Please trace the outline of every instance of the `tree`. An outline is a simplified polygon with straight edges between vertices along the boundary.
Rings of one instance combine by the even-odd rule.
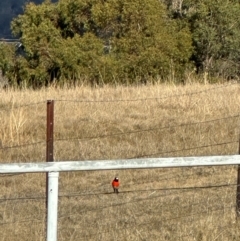
[[[3,82],[6,82],[9,78],[12,75],[11,74],[13,71],[15,63],[15,51],[16,47],[14,43],[1,42],[0,45],[0,57],[1,55],[0,62],[0,75]],[[14,76],[14,74],[12,74],[13,78]],[[11,84],[10,82],[9,84]]]
[[[240,44],[239,40],[240,34],[240,22],[239,18],[240,10],[240,4],[238,0],[231,0],[227,1],[221,0],[198,0],[194,1],[188,0],[164,0],[171,14],[172,18],[179,19],[181,23],[185,22],[189,24],[191,30],[193,42],[194,50],[192,57],[192,59],[195,63],[198,73],[203,74],[205,83],[206,82],[214,77],[226,79],[233,78],[239,76],[239,50]]]
[[[240,34],[240,22],[239,18],[240,14],[240,4],[238,0],[231,0],[227,1],[223,0],[200,0],[194,1],[184,0],[181,5],[182,13],[181,17],[189,22],[191,29],[193,40],[193,44],[195,49],[192,58],[194,60],[199,73],[203,73],[205,82],[207,82],[208,78],[207,76],[214,77],[221,77],[225,79],[234,77],[239,74],[239,55],[240,44],[239,40]]]
[[[52,4],[46,0],[42,5],[36,5],[32,3],[26,5],[24,13],[14,20],[12,24],[13,33],[18,36],[19,36],[24,47],[25,56],[20,56],[18,63],[20,67],[19,71],[18,82],[22,83],[27,81],[27,85],[37,87],[49,84],[53,81],[60,83],[67,79],[70,81],[78,79],[82,75],[87,74],[90,79],[92,77],[90,72],[92,64],[92,62],[97,61],[98,54],[102,48],[102,44],[100,40],[91,33],[86,33],[83,37],[73,31],[71,34],[70,26],[74,23],[67,18],[67,17],[72,15],[68,12],[64,12],[63,4]]]
[[[24,14],[17,17],[12,23],[13,33],[20,38],[23,45],[25,54],[18,57],[16,63],[18,74],[18,83],[26,83],[37,87],[48,84],[54,81],[60,83],[67,80],[75,83],[82,78],[86,79],[92,83],[110,83],[114,82],[131,83],[138,81],[145,82],[150,78],[156,79],[180,81],[183,77],[184,71],[189,62],[189,58],[192,54],[191,35],[187,25],[182,25],[177,21],[168,17],[165,5],[158,0],[104,0],[100,1],[92,0],[61,0],[56,4],[46,1],[40,5],[30,3],[25,6]]]
[[[181,28],[176,21],[172,20],[168,17],[165,5],[158,1],[154,0],[133,0],[129,1],[125,0],[113,0],[99,2],[93,6],[93,20],[98,23],[111,48],[110,57],[119,63],[118,76],[123,79],[130,79],[130,81],[136,81],[136,79],[141,79],[145,81],[149,78],[160,78],[165,81],[169,77],[173,80],[176,76],[176,79],[181,78],[192,51],[191,42],[191,34],[186,26]]]
[[[198,3],[198,7],[196,13],[192,16],[193,22],[192,21],[193,31],[193,38],[196,49],[196,53],[195,57],[203,71],[205,76],[209,74],[213,76],[221,76],[224,78],[228,78],[239,73],[239,63],[240,45],[239,39],[240,35],[240,22],[239,18],[240,14],[240,8],[239,1],[232,0],[232,1],[217,0],[207,1],[206,0]]]

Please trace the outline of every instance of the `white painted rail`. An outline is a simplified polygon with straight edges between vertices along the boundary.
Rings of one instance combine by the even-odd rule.
[[[59,173],[57,172],[51,172],[49,173],[48,174],[48,200],[47,219],[47,241],[57,241],[57,227],[58,207],[58,181]]]
[[[81,161],[70,161],[60,162],[62,161],[39,163],[18,163],[0,164],[0,173],[23,173],[46,172],[53,172],[72,171],[95,170],[107,170],[130,169],[141,169],[160,168],[183,167],[206,166],[235,165],[240,165],[240,155],[227,155],[225,156],[212,156],[190,157],[157,158],[131,159],[107,160]]]
[[[57,216],[58,210],[57,206],[58,202],[58,180],[59,172],[67,171],[102,170],[132,169],[140,169],[163,168],[183,167],[206,166],[235,165],[240,165],[240,155],[227,155],[225,156],[212,156],[190,157],[157,158],[131,159],[107,160],[81,161],[50,162],[38,163],[4,163],[0,164],[0,174],[7,173],[25,173],[48,172],[48,203],[47,226],[47,241],[57,241]]]

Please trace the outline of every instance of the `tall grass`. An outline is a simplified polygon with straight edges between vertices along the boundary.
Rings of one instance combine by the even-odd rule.
[[[10,90],[1,92],[0,109],[0,162],[44,162],[46,158],[46,100],[51,99],[55,100],[54,123],[54,161],[110,159],[149,157],[192,156],[238,154],[239,126],[239,96],[240,89],[237,84],[221,85],[207,85],[194,84],[183,86],[156,85],[127,87],[122,86],[95,88],[83,87],[59,89],[53,88],[38,90]],[[235,214],[236,186],[227,184],[236,184],[236,167],[207,167],[139,170],[68,172],[60,174],[59,221],[58,240],[228,240],[238,240],[240,236]],[[0,220],[1,240],[45,240],[45,174],[1,175]],[[121,183],[120,195],[112,195],[111,180],[115,175],[119,176]],[[189,188],[187,187],[220,186],[209,188]]]

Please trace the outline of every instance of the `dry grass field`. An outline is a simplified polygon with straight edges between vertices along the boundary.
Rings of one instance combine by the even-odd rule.
[[[238,154],[240,117],[240,85],[230,84],[209,85],[191,84],[185,86],[165,85],[156,85],[128,87],[121,86],[96,88],[84,87],[57,89],[52,88],[40,90],[14,90],[0,91],[0,163],[21,162],[46,162],[46,101],[50,99],[54,100],[54,161],[124,159],[150,157],[198,156],[209,155],[225,155]],[[235,215],[237,166],[213,167],[175,168],[136,170],[71,172],[60,173],[58,227],[58,241],[94,240],[105,241],[117,240],[138,241],[160,240],[199,241],[218,240],[225,241],[240,240],[240,225]],[[0,213],[0,241],[41,241],[46,239],[45,181],[46,174],[1,174]],[[121,184],[120,193],[114,195],[110,183],[116,174],[120,177]]]

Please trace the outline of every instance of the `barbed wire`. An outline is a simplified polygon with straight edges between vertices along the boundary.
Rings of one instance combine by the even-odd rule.
[[[232,144],[235,143],[239,143],[239,140],[235,140],[237,141],[233,141],[218,143],[213,144],[198,146],[192,147],[180,149],[174,150],[164,151],[152,153],[137,155],[136,155],[129,157],[121,157],[121,159],[134,159],[154,156],[155,155],[161,155],[173,153],[182,152],[192,150],[196,150],[206,148],[219,146]],[[99,160],[106,160],[106,158],[97,158]],[[96,158],[93,159],[94,160],[96,160]],[[92,160],[92,159],[88,159],[91,160]]]
[[[173,193],[168,194],[151,196],[144,198],[140,198],[136,199],[126,202],[117,203],[106,206],[104,206],[92,209],[84,210],[80,211],[80,212],[65,216],[66,215],[59,216],[59,218],[63,218],[75,216],[78,216],[84,213],[97,211],[114,207],[119,207],[128,204],[132,203],[136,203],[140,202],[154,199],[171,195],[177,195],[191,191],[195,190],[194,191],[203,189],[203,187],[201,188],[189,188],[171,189],[174,190],[181,190],[181,192]],[[226,184],[226,185],[213,186],[212,188],[228,187],[233,186],[238,186],[235,184],[229,184],[231,185]],[[163,191],[164,191],[164,189],[160,190]],[[166,190],[169,191],[170,191],[170,189]],[[210,188],[209,186],[206,188]],[[116,195],[118,194],[113,194]]]
[[[132,131],[126,132],[112,133],[112,134],[93,136],[86,137],[62,138],[56,138],[54,141],[54,142],[65,141],[77,140],[82,141],[86,141],[96,139],[105,138],[123,135],[127,135],[136,134],[144,132],[148,132],[160,130],[175,128],[179,128],[181,127],[193,125],[204,124],[213,122],[220,121],[233,118],[237,118],[240,117],[239,113],[238,115],[231,116],[215,119],[204,121],[196,122],[182,123],[178,125],[166,126],[162,127],[145,129]],[[38,141],[40,142],[28,143],[20,145],[0,147],[0,150],[4,150],[9,149],[19,148],[36,145],[46,143],[46,141]],[[163,153],[155,153],[158,154],[165,154]],[[145,156],[141,156],[141,157],[148,156],[148,155],[143,155]],[[172,152],[176,152],[174,151],[169,151]],[[151,154],[149,155],[154,155],[155,154]],[[135,157],[130,157],[133,158]]]
[[[161,188],[143,189],[136,190],[136,189],[132,190],[120,191],[118,195],[130,193],[146,192],[167,191],[173,191],[180,190],[189,191],[203,189],[213,189],[231,187],[235,187],[239,186],[236,184],[230,183],[226,183],[222,184],[214,185],[198,186],[178,187]],[[96,193],[76,193],[60,194],[59,193],[58,198],[68,198],[82,196],[90,196],[111,195],[116,195],[115,193],[111,192],[98,192]],[[15,197],[1,198],[0,196],[0,202],[11,201],[24,201],[41,200],[41,201],[46,199],[46,195],[41,196],[21,197]],[[134,202],[143,201],[145,200],[168,196],[168,195],[164,194],[166,195],[155,196],[132,201]],[[112,206],[121,206],[125,204],[131,203],[131,201],[129,202],[115,204]],[[175,191],[174,193],[168,194],[171,195],[176,195]]]
[[[160,155],[173,153],[177,152],[181,152],[185,151],[194,150],[211,147],[218,146],[226,145],[235,143],[239,143],[239,140],[235,140],[237,141],[233,141],[218,143],[213,144],[198,146],[188,148],[173,150],[166,151],[160,152],[150,153],[142,155],[135,155],[131,157],[126,157],[126,159],[133,159],[138,158],[147,157],[155,155]],[[0,150],[5,150],[7,149],[20,148],[35,145],[46,143],[47,142],[41,142],[31,143],[23,145],[15,146],[4,147],[0,147]],[[105,160],[105,158],[101,159],[102,158],[98,158],[98,160]],[[14,175],[16,174],[12,174],[10,175]]]
[[[187,215],[183,215],[172,218],[165,218],[160,220],[146,221],[139,223],[134,222],[136,221],[127,224],[127,226],[132,227],[140,226],[144,225],[145,226],[153,223],[157,223],[161,224],[161,227],[165,226],[167,227],[175,225],[176,224],[168,225],[169,220],[170,221],[174,221],[185,218],[191,217],[190,221],[184,223],[184,224],[191,223],[197,220],[193,219],[194,216],[198,216],[215,212],[230,210],[234,208],[235,209],[236,209],[236,205],[226,206],[221,206],[220,208],[218,204],[217,208],[214,209],[215,206],[212,206],[208,207],[206,211],[196,212],[191,212],[191,213]],[[31,222],[32,223],[39,223],[46,222],[46,214],[44,214],[44,217],[32,219],[18,220],[6,222],[1,222],[0,225],[1,226],[13,224],[23,224]],[[96,233],[86,234],[79,240],[84,239],[87,237],[94,236],[98,235],[97,231]],[[118,230],[120,230],[128,228],[125,224],[124,227],[118,227]],[[103,231],[101,229],[101,233],[107,233],[111,232],[109,230]],[[224,227],[228,226],[232,228],[232,225],[225,225]],[[191,204],[187,206],[191,207],[193,205]],[[199,203],[194,204],[199,206]],[[156,213],[157,212],[153,213],[156,214]]]
[[[173,218],[166,218],[158,220],[155,219],[154,221],[145,221],[137,224],[135,221],[129,224],[128,226],[133,227],[145,226],[153,223],[157,223],[161,226],[166,225],[167,227],[172,225],[165,224],[167,223],[174,220],[175,221],[179,221],[179,219],[187,218],[191,217],[198,216],[215,212],[223,211],[227,210],[236,209],[236,205],[232,205],[228,207],[225,206],[221,207],[216,206],[218,207],[216,208],[211,210],[207,209],[207,211],[195,212],[194,213],[192,212],[189,214],[185,215],[177,216]],[[85,239],[85,238],[90,236],[94,236],[98,235],[97,231],[96,233],[92,233],[88,235],[84,235],[85,237],[79,239]],[[126,229],[127,228],[124,224],[124,227],[118,227],[118,230]],[[112,231],[107,230],[105,231],[101,231],[101,233],[108,233]],[[190,220],[189,223],[192,223],[193,220]],[[214,208],[214,206],[210,207],[213,208]],[[191,206],[191,205],[192,204],[188,205]],[[156,213],[157,212],[153,213],[156,214]]]
[[[0,198],[0,203],[12,201],[22,201],[20,202],[25,201],[39,201],[46,200],[46,196],[35,196],[30,197],[12,197],[4,198]]]
[[[196,178],[196,176],[200,176],[198,174],[199,168],[201,171],[201,176],[205,176],[206,178],[206,174],[211,175],[212,175],[212,173],[210,174],[202,170],[206,170],[206,167],[189,167],[192,173],[188,174],[183,174],[178,167],[178,171],[173,171],[171,167],[171,172],[167,172],[167,173],[163,175],[162,174],[160,179],[159,176],[160,176],[158,173],[157,176],[159,178],[155,179],[155,181],[160,182],[162,182],[161,183],[165,181],[169,182],[171,180],[176,180],[178,183],[182,180],[190,180],[190,178]],[[109,190],[110,185],[110,181],[109,184],[101,185],[94,189],[91,188],[91,189],[90,193],[89,190],[81,191],[81,194],[86,195],[84,194],[94,195],[100,191],[98,190]],[[147,185],[152,183],[151,181],[147,181],[142,179],[137,181],[138,185]],[[221,168],[221,173],[226,173],[224,172],[229,171],[229,166],[219,166],[216,168]],[[125,188],[124,190],[128,191],[128,188],[125,184]],[[79,192],[74,192],[76,193],[72,193],[72,195],[79,194]],[[216,167],[211,166],[210,168],[215,170]],[[146,189],[151,191],[151,190],[155,192],[152,188],[150,189]],[[141,191],[141,188],[140,190],[136,190],[136,192]],[[217,185],[213,183],[212,183],[211,185]],[[183,170],[187,168],[181,168]],[[169,173],[173,174],[169,176]],[[230,168],[233,169],[232,165]],[[229,181],[228,183],[225,184],[229,184]],[[66,195],[68,194],[63,194]]]
[[[213,210],[210,210],[208,209],[213,207],[212,206],[208,206],[207,208],[208,210],[203,212],[201,212],[193,213],[192,211],[190,215],[185,215],[179,216],[172,218],[170,218],[162,220],[162,219],[158,221],[161,222],[163,224],[164,222],[174,220],[178,220],[182,218],[192,217],[193,215],[197,214],[199,215],[207,213],[208,214],[212,212],[221,211],[219,210],[224,210],[234,207],[235,209],[236,205],[229,207],[218,208]],[[195,203],[191,203],[190,205],[184,206],[184,208],[188,206],[191,207],[194,205],[198,205],[198,207],[201,203],[197,202]],[[152,221],[149,222],[143,222],[139,224],[137,224],[137,226],[142,225],[148,224],[152,223]],[[206,205],[206,201],[205,200],[202,204]],[[171,193],[171,195],[176,195],[176,193]],[[67,216],[67,218],[72,217],[72,214],[71,216]],[[123,227],[119,229],[123,229],[127,227]],[[135,226],[134,223],[133,225],[129,225],[131,226]],[[156,211],[157,210],[152,211],[155,213]],[[172,205],[175,206],[175,204]],[[96,209],[95,211],[97,211]],[[107,230],[106,232],[108,232]],[[162,228],[162,225],[161,226]],[[92,233],[91,234],[92,236]]]
[[[192,218],[196,215],[193,214],[203,215],[207,213],[211,213],[217,211],[221,211],[221,210],[225,211],[227,209],[232,209],[236,207],[234,204],[233,206],[227,207],[224,206],[223,208],[221,207],[213,210],[209,210],[209,206],[207,206],[208,210],[207,211],[195,212],[194,214],[192,211],[190,215],[185,215],[177,216],[177,218],[164,218],[164,220],[157,220],[157,223],[161,222],[161,227],[165,226],[166,227],[170,227],[176,224],[169,225],[169,223],[168,222],[176,219],[179,219],[191,217],[191,220],[187,222],[184,222],[185,225],[194,221],[195,221],[199,220],[197,219]],[[129,223],[129,226],[138,226],[142,225],[146,226],[146,224],[150,224],[154,222],[156,222],[156,220],[152,221],[142,222],[137,224],[136,221]],[[195,203],[194,206],[207,204],[203,202],[201,203]],[[192,204],[188,204],[190,205],[186,205],[182,208],[191,207],[192,209]],[[117,229],[120,230],[125,228],[127,227],[121,227]],[[110,231],[103,231],[103,233],[107,233]],[[154,214],[160,213],[155,211],[154,210]],[[170,207],[171,208],[172,206],[173,205],[169,206],[168,205],[168,209]],[[210,208],[214,207],[216,206],[210,206]],[[92,234],[88,235],[91,236]],[[162,209],[161,212],[162,214]],[[167,222],[165,221],[169,221]],[[107,223],[106,225],[108,225]]]
[[[12,103],[10,108],[3,107],[0,107],[0,111],[9,111],[15,109],[27,107],[41,104],[45,103],[46,105],[47,101],[41,101],[39,102],[32,103],[20,105],[15,106],[17,105],[14,105]]]
[[[30,219],[20,220],[5,222],[0,222],[0,226],[2,225],[17,224],[15,223],[19,224],[23,223],[27,223],[31,222],[31,223],[35,222],[39,223],[40,222],[45,222],[45,220],[41,220],[45,217],[42,218],[40,219],[41,218],[37,219]]]
[[[178,187],[160,188],[141,189],[129,190],[119,192],[119,194],[123,194],[123,195],[127,193],[135,193],[142,192],[140,193],[147,192],[166,191],[185,190],[189,190],[206,189],[219,188],[232,187],[236,187],[239,185],[235,184],[230,184],[226,183],[226,184],[215,185],[199,186]],[[116,195],[115,193],[111,192],[100,192],[96,193],[89,193],[85,194],[79,193],[75,193],[70,195],[68,194],[63,194],[59,195],[60,199],[62,197],[66,197],[71,198],[69,197],[84,196],[95,196],[109,194]]]
[[[107,100],[79,100],[57,99],[54,101],[59,102],[66,102],[83,103],[103,103],[122,102],[130,102],[145,101],[158,100],[170,98],[174,98],[182,96],[187,96],[200,94],[205,93],[209,91],[214,91],[212,90],[220,89],[235,85],[234,83],[229,83],[231,84],[226,84],[222,86],[219,86],[200,91],[192,92],[181,94],[172,95],[160,97],[138,98],[140,99],[125,99]]]
[[[186,148],[182,149],[172,150],[161,152],[151,153],[142,155],[138,155],[126,158],[128,159],[132,159],[146,157],[156,155],[168,154],[177,152],[181,152],[185,151],[194,150],[205,148],[217,146],[228,145],[228,144],[239,143],[239,140],[235,140],[237,141],[233,141],[218,143],[207,145],[198,146],[194,147]]]
[[[173,98],[182,96],[191,95],[195,95],[218,89],[227,88],[225,87],[231,86],[235,86],[234,82],[229,84],[226,84],[224,85],[206,89],[206,90],[199,91],[186,93],[182,94],[171,95],[167,96],[159,97],[141,98],[137,99],[126,99],[108,100],[66,100],[68,99],[62,100],[64,99],[57,99],[53,101],[60,102],[66,102],[85,103],[102,103],[107,102],[105,103],[112,102],[133,102],[140,101],[157,100],[169,98]],[[28,107],[34,105],[42,104],[43,103],[47,103],[47,101],[39,101],[39,102],[21,105],[16,106],[12,104],[10,108],[0,107],[0,111],[3,110],[10,110],[18,108]]]
[[[117,120],[110,120],[98,119],[90,117],[85,116],[85,117],[79,119],[78,122],[80,123],[89,124],[87,123],[94,124],[115,124],[117,125],[125,120],[124,118],[122,119],[118,118]],[[159,117],[155,117],[149,116],[149,118],[145,120],[140,119],[138,123],[145,123],[145,121],[149,122],[150,121],[154,121],[159,120]],[[174,112],[171,116],[171,122],[177,121],[179,120],[179,116],[178,115],[174,116]],[[220,118],[219,119],[219,120],[227,118],[235,117],[239,117],[240,115],[239,113],[235,113],[231,116],[228,116]],[[203,122],[203,123],[206,121],[207,122],[212,120],[205,120],[205,121],[191,122],[184,122],[178,125],[183,125],[189,123],[196,123]],[[191,119],[196,118],[196,114],[191,114],[193,115],[188,115],[187,114],[186,119]],[[61,113],[56,113],[54,114],[55,118],[58,116],[62,116]],[[164,116],[161,116],[161,119],[164,119]],[[169,118],[169,116],[166,116],[166,118]],[[218,120],[217,118],[216,120]]]
[[[95,196],[107,194],[112,194],[112,192],[100,192],[97,190],[101,189],[101,186],[95,189],[92,189],[91,187],[91,191],[87,190],[82,190],[79,192],[63,193],[59,194],[59,198],[63,198],[66,197],[68,198],[82,196]],[[172,180],[188,179],[197,175],[197,173],[185,174],[173,173],[171,170],[171,174],[174,174],[170,176],[169,177],[169,173],[164,173],[164,174],[163,176],[162,174],[160,180],[158,177],[157,181],[160,182]],[[47,196],[33,196],[29,197],[10,197],[6,198],[0,197],[0,202],[11,201],[39,200],[40,201],[44,199],[45,201],[46,197]],[[156,189],[150,188],[152,189],[146,189],[134,190],[134,192],[153,192],[160,191],[163,189]],[[20,173],[16,174],[11,174],[5,175],[7,174],[1,175],[0,173],[0,178],[3,177],[10,177],[20,175],[25,175],[25,173]],[[221,172],[224,172],[229,169],[229,166],[221,166]],[[230,186],[235,186],[238,184],[233,184],[228,183],[224,184],[220,184],[224,187],[225,185]],[[127,190],[125,191],[120,192],[122,193],[130,193],[133,191],[131,190]],[[169,189],[169,188],[165,188],[162,190],[165,191]],[[107,186],[110,187],[110,183],[103,186]],[[198,167],[194,169],[196,171],[200,168]],[[190,187],[186,187],[184,188],[191,189],[191,187]],[[137,181],[139,182],[137,183],[141,185],[141,182]],[[174,188],[170,188],[170,189],[170,190],[174,190]],[[149,183],[145,181],[144,184],[145,184]],[[205,175],[205,172],[203,172],[203,175]],[[213,188],[216,185],[212,185]],[[210,168],[214,168],[216,167],[212,167]],[[193,170],[193,169],[192,167],[191,170]],[[164,177],[167,176],[167,178]]]
[[[40,142],[28,143],[20,145],[10,146],[0,147],[0,150],[12,149],[25,147],[32,146],[45,143],[46,145],[46,141],[38,141]]]
[[[187,223],[191,223],[196,220],[192,218],[194,217],[207,214],[208,215],[212,213],[217,212],[229,210],[237,207],[235,206],[237,205],[228,206],[224,205],[224,204],[219,207],[220,204],[217,205],[208,205],[205,210],[197,211],[193,212],[193,211],[189,214],[180,215],[173,217],[162,218],[158,220],[156,219],[139,223],[136,223],[136,221],[129,223],[129,222],[123,227],[118,227],[118,230],[127,229],[131,227],[135,227],[150,225],[153,223],[157,223],[163,227],[163,226],[170,227],[169,222],[175,221],[179,221],[179,220],[191,217],[191,220],[187,221],[184,222],[185,226]],[[44,217],[32,219],[18,220],[13,221],[9,222],[4,222],[0,223],[0,226],[14,224],[24,224],[29,222],[34,223],[32,222],[37,223],[45,222],[45,214]],[[197,202],[195,203],[190,203],[192,204],[182,206],[182,208],[192,207],[194,206],[206,204],[206,202]],[[97,231],[96,233],[86,234],[88,235],[85,234],[83,238],[79,238],[82,239],[86,239],[86,237],[92,237],[98,235]],[[167,206],[168,209],[172,207],[172,206],[176,206],[176,204],[172,204]],[[62,218],[68,218],[74,216],[72,215],[67,215],[69,216],[59,217]],[[101,233],[108,233],[111,231],[107,230],[105,231],[101,230]],[[158,213],[155,211],[153,211],[152,215],[156,215]],[[132,202],[126,202],[126,204],[130,203]],[[80,216],[83,213],[81,212]],[[93,210],[96,211],[96,209]],[[115,204],[114,207],[116,206]],[[162,209],[161,212],[162,214]],[[176,224],[171,224],[174,225]]]
[[[62,141],[66,141],[75,140],[84,141],[102,138],[106,138],[116,136],[123,135],[138,134],[136,133],[148,132],[173,128],[178,128],[180,127],[193,125],[202,124],[219,121],[233,118],[237,118],[240,116],[238,113],[237,115],[229,116],[216,119],[209,120],[197,122],[182,123],[178,125],[167,126],[161,127],[153,128],[124,132],[115,133],[103,135],[94,136],[84,137],[64,138],[59,138],[55,139],[55,142]],[[10,149],[14,148],[18,148],[39,144],[44,142],[37,142],[35,143],[29,143],[21,145],[11,146],[4,147],[0,147],[0,150]],[[42,102],[37,102],[39,103],[35,103],[26,105],[19,106],[19,108],[25,106],[33,105],[35,104],[44,103]]]
[[[196,190],[207,189],[214,189],[230,187],[236,187],[238,184],[223,184],[219,185],[198,186],[190,187],[181,187],[152,189],[134,190],[129,190],[120,192],[119,194],[122,195],[129,193],[141,192],[168,191],[176,191],[181,190],[182,192]],[[108,135],[92,137],[87,137],[83,138],[94,139],[103,138],[111,136],[120,135],[135,134],[135,133],[152,131],[170,128],[174,128],[192,125],[198,124],[202,124],[222,120],[239,117],[239,114],[235,116],[226,117],[218,119],[210,120],[199,122],[186,123],[178,125],[172,126],[168,126],[156,129],[154,128],[129,132],[123,133],[116,133],[112,135]],[[171,98],[188,95],[193,95],[216,89],[224,87],[219,87],[217,88],[213,88],[203,91],[193,93],[189,93],[178,95],[167,96],[160,98],[147,98],[143,99],[127,100],[89,101],[82,101],[60,100],[55,101],[79,102],[83,103],[90,102],[100,103],[105,102],[136,101],[155,100],[167,98]],[[209,145],[206,145],[179,150],[175,150],[164,152],[144,155],[136,157],[139,157],[149,156],[153,155],[164,154],[202,148],[236,143],[239,141],[230,141],[232,142],[217,143]],[[4,199],[0,198],[0,202],[9,201],[39,201],[46,200],[46,196],[37,196],[35,197],[15,197]],[[83,193],[75,194],[60,194],[59,198],[82,196],[98,195],[114,194],[112,193],[101,192],[99,193],[95,193],[81,194]],[[160,220],[159,223],[163,224],[164,223],[172,220],[176,220],[194,215],[200,215],[205,213],[209,213],[209,209],[208,211],[202,212],[198,212],[194,214],[186,215],[169,219]],[[19,148],[34,145],[45,143],[45,141],[39,141],[41,142],[22,144],[24,145],[1,147],[0,149],[6,149]],[[0,223],[0,225],[4,225],[17,223],[36,222],[42,222],[42,219],[36,219],[34,220],[22,220],[10,222]],[[47,102],[40,102],[31,104],[19,106],[12,106],[11,109],[16,108],[21,108]],[[142,201],[147,199],[142,199],[140,200],[134,200],[131,202],[121,203],[117,205],[113,205],[109,207],[119,206],[134,202]],[[236,208],[236,205],[233,206],[216,209],[210,211],[211,212],[219,211],[232,208]],[[73,138],[69,139],[57,139],[54,141],[77,140],[82,140],[78,138]],[[145,223],[136,225],[136,226],[148,224],[146,221]],[[158,198],[154,196],[148,199]],[[106,208],[108,207],[100,207],[100,209]],[[176,195],[176,193],[172,193],[171,195]],[[93,209],[94,212],[99,209]],[[92,210],[86,210],[87,213]],[[10,174],[13,175],[20,175],[18,174]],[[192,204],[189,205],[195,205],[193,202]],[[130,158],[136,158],[135,156]],[[229,84],[225,86],[230,86]],[[209,208],[214,208],[213,206]],[[80,211],[80,216],[82,213]],[[59,218],[64,218],[63,216]],[[73,216],[71,215],[66,217]]]
[[[55,140],[56,142],[61,141],[77,140],[81,141],[85,141],[95,139],[106,138],[116,136],[125,135],[136,134],[140,133],[145,132],[157,131],[166,129],[183,127],[186,126],[202,124],[213,122],[220,121],[233,118],[237,118],[240,117],[240,114],[232,116],[231,116],[215,119],[204,121],[196,122],[182,123],[178,125],[167,126],[161,127],[151,128],[147,129],[137,130],[125,132],[121,132],[108,134],[95,136],[83,137],[65,138],[56,138]]]

